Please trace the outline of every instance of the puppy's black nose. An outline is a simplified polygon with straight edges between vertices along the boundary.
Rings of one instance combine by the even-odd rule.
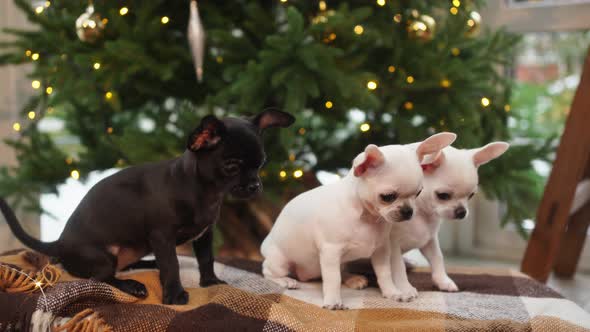
[[[461,219],[465,218],[465,217],[467,213],[466,209],[462,206],[460,206],[456,208],[454,212],[456,220],[457,219]]]
[[[403,219],[404,220],[408,220],[412,217],[413,213],[413,209],[411,207],[403,205],[400,209],[400,213]]]
[[[260,183],[252,183],[247,186],[247,191],[250,193],[254,193],[258,191],[259,191],[260,187]]]

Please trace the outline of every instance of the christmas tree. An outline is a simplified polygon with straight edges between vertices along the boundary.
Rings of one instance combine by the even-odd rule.
[[[290,112],[298,118],[292,129],[267,133],[266,142],[269,161],[262,173],[266,197],[279,203],[285,191],[296,191],[319,170],[336,171],[350,167],[351,160],[370,142],[380,145],[416,142],[438,131],[452,131],[460,134],[455,146],[462,148],[479,147],[493,140],[512,141],[507,119],[518,116],[518,110],[510,107],[511,80],[501,69],[510,67],[519,37],[504,31],[488,31],[482,28],[478,1],[390,1],[328,1],[276,0],[252,1],[198,1],[199,12],[206,35],[202,82],[197,81],[187,35],[189,1],[42,1],[14,0],[34,25],[35,30],[8,30],[15,40],[1,44],[0,65],[33,63],[30,76],[35,94],[22,111],[22,120],[12,126],[19,136],[8,142],[17,152],[18,167],[0,169],[0,194],[37,206],[35,193],[50,192],[69,177],[83,178],[91,171],[132,165],[174,157],[182,152],[186,136],[202,116],[212,113],[219,116],[251,114],[272,107]],[[531,160],[546,158],[549,152],[543,140],[531,138],[513,146],[504,157],[480,169],[480,184],[485,193],[508,203],[505,221],[512,221],[522,231],[520,221],[534,214],[540,191],[538,177],[531,167]],[[51,131],[42,123],[58,119],[65,128]]]

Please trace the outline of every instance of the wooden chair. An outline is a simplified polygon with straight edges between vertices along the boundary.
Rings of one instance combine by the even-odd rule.
[[[538,209],[535,228],[532,233],[520,268],[523,272],[540,281],[545,283],[552,270],[560,277],[572,277],[577,267],[587,234],[588,227],[590,223],[590,200],[574,213],[570,214],[573,199],[578,183],[585,178],[590,178],[590,51],[586,58],[580,82],[576,92],[556,156],[554,164],[540,205]]]

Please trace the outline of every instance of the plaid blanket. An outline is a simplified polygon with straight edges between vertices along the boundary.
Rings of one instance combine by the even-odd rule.
[[[230,284],[204,288],[198,288],[198,271],[195,259],[181,256],[181,280],[190,295],[189,304],[181,306],[161,306],[161,292],[157,271],[133,271],[121,274],[121,278],[133,278],[145,284],[149,293],[148,298],[140,300],[97,281],[76,279],[49,263],[46,257],[26,251],[17,251],[0,256],[0,331],[200,331],[363,331],[367,330],[424,331],[590,331],[590,314],[549,288],[517,272],[504,270],[458,268],[450,269],[451,275],[462,291],[458,293],[445,293],[434,290],[427,269],[417,269],[409,274],[410,281],[420,290],[419,299],[409,303],[399,303],[381,297],[377,288],[371,287],[362,291],[343,288],[343,300],[352,310],[332,311],[321,309],[321,286],[319,282],[303,283],[300,290],[285,290],[261,277],[261,263],[241,260],[225,260],[215,264],[216,274]],[[372,287],[376,281],[369,275]]]

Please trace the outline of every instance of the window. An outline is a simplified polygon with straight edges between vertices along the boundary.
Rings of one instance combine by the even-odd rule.
[[[590,44],[590,0],[507,0],[505,1],[489,1],[487,7],[482,10],[482,21],[492,28],[504,27],[511,31],[523,34],[523,40],[513,67],[506,71],[515,78],[516,82],[512,98],[512,109],[519,109],[525,116],[521,119],[511,119],[509,124],[513,133],[524,140],[530,137],[546,137],[554,133],[559,137],[563,131],[565,121],[579,81],[583,62]],[[511,226],[501,229],[502,207],[499,203],[487,200],[480,195],[472,204],[470,221],[466,222],[444,224],[441,234],[441,242],[444,248],[463,254],[498,259],[505,259],[517,262],[522,259],[526,243]],[[539,161],[532,165],[538,173],[545,177],[542,186],[551,170],[551,164]],[[580,261],[580,269],[590,270],[590,246],[586,246]],[[532,229],[535,224],[532,220],[522,221],[525,227]]]

